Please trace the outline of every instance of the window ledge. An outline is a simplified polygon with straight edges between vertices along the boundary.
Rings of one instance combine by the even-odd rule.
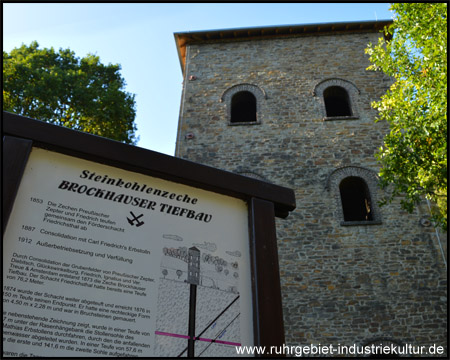
[[[324,117],[323,120],[324,121],[344,120],[355,120],[359,119],[359,116],[334,116],[330,117]]]
[[[341,221],[340,224],[342,226],[352,226],[369,225],[381,225],[383,221],[379,220],[372,220],[370,221]]]
[[[259,121],[250,121],[248,122],[229,122],[228,125],[231,126],[250,125],[257,125],[262,123]]]

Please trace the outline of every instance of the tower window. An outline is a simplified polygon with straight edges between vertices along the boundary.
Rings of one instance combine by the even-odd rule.
[[[328,176],[325,188],[333,194],[335,200],[336,210],[336,215],[340,222],[340,226],[354,226],[377,225],[382,224],[381,214],[377,204],[378,188],[378,178],[374,170],[369,169],[358,166],[343,166],[332,171]]]
[[[337,86],[331,86],[327,88],[323,93],[327,117],[348,116],[352,116],[350,101],[347,91],[343,87]]]
[[[256,98],[251,92],[247,91],[240,91],[233,95],[231,102],[231,118],[230,122],[234,123],[257,122],[257,105]]]
[[[344,221],[373,221],[373,215],[370,195],[368,187],[365,181],[359,177],[352,176],[344,178],[340,183],[339,187],[344,217]]]

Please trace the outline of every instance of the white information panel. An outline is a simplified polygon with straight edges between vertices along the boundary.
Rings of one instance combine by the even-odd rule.
[[[252,304],[247,205],[242,200],[38,148],[33,148],[24,172],[3,240],[3,350],[5,356],[172,356],[187,356],[189,311],[195,311],[195,356],[237,356],[235,346],[253,344]],[[192,305],[192,286],[196,289],[195,310]]]

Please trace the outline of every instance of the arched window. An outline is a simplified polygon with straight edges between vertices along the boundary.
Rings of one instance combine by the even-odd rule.
[[[331,192],[334,196],[336,208],[336,215],[342,226],[350,226],[377,225],[382,224],[380,211],[377,202],[379,195],[378,178],[375,171],[358,166],[345,166],[333,170],[328,176],[325,182],[325,189]]]
[[[245,176],[259,180],[267,182],[271,182],[264,177],[252,171],[245,170],[243,171],[236,171],[234,172],[240,175]]]
[[[255,96],[251,92],[247,91],[240,91],[233,95],[231,101],[231,116],[230,123],[257,122],[257,102]]]
[[[323,93],[327,117],[346,116],[352,116],[349,96],[347,92],[343,87],[337,86],[331,86],[327,88]]]
[[[358,105],[360,92],[354,83],[347,80],[336,78],[329,78],[319,82],[314,88],[313,93],[320,105],[319,109],[324,121],[333,120],[346,120],[359,119]]]
[[[344,221],[373,221],[373,214],[370,194],[369,189],[365,181],[359,177],[351,176],[345,178],[340,182],[339,187],[341,198],[343,213],[344,217]]]
[[[229,125],[235,125],[240,126],[261,124],[264,119],[264,110],[266,95],[265,91],[260,87],[256,85],[245,83],[232,86],[224,91],[220,98],[220,102],[224,103],[226,107],[226,118]]]

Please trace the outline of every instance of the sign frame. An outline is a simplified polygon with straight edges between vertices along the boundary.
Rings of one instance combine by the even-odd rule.
[[[281,346],[285,343],[275,223],[275,217],[285,218],[296,207],[294,190],[266,182],[149,150],[93,135],[50,124],[37,120],[3,111],[2,121],[3,133],[3,192],[2,217],[4,234],[24,170],[33,147],[40,148],[142,174],[198,188],[244,200],[248,207],[249,247],[252,288],[253,332],[255,346]]]

